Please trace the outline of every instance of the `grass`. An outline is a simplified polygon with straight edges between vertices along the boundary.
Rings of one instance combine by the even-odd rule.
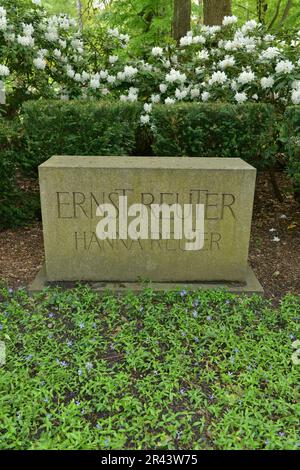
[[[12,291],[2,287],[0,291],[0,340],[6,343],[7,363],[0,367],[0,449],[259,449],[296,449],[300,447],[299,366],[293,364],[291,357],[293,353],[292,342],[299,337],[300,299],[288,295],[277,309],[259,296],[242,297],[223,292],[182,292],[156,294],[148,288],[138,296],[131,294],[121,298],[108,294],[100,298],[87,287],[82,286],[70,291],[47,290],[31,299],[24,290]]]

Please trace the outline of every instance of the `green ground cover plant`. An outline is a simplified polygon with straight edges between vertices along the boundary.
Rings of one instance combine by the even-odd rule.
[[[81,286],[72,290],[48,289],[30,298],[23,289],[15,291],[2,287],[0,293],[0,340],[6,344],[6,363],[0,367],[0,449],[258,449],[296,449],[300,447],[299,424],[299,367],[292,362],[292,343],[299,338],[300,299],[289,295],[274,308],[269,301],[259,296],[243,297],[220,291],[181,291],[156,294],[147,286],[141,294],[118,297],[108,293],[100,297],[88,287]]]

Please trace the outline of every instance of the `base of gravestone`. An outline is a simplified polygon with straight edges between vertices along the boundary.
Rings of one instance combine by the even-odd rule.
[[[138,293],[146,287],[151,287],[155,292],[164,291],[170,291],[179,289],[196,290],[200,289],[205,290],[211,290],[224,289],[230,292],[238,294],[263,294],[264,290],[253,271],[249,266],[245,283],[223,282],[206,282],[168,283],[146,282],[141,283],[106,282],[90,282],[82,281],[81,283],[85,285],[89,285],[92,289],[100,293],[109,291],[113,293],[121,294],[130,291]],[[46,272],[46,266],[44,264],[36,276],[32,283],[27,287],[30,294],[42,291],[45,287],[56,286],[66,289],[70,289],[75,287],[80,282],[66,282],[62,281],[58,282],[48,282]]]

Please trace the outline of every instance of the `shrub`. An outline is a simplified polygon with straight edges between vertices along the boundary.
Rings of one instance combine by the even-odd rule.
[[[35,216],[39,210],[38,195],[27,192],[25,193],[21,191],[17,183],[16,178],[17,167],[16,164],[16,155],[20,150],[19,146],[20,142],[20,131],[18,121],[11,121],[1,118],[0,121],[0,230],[6,228],[25,224]]]
[[[24,129],[24,149],[20,161],[22,167],[32,172],[37,170],[37,166],[55,154],[74,155],[129,155],[134,153],[136,131],[139,124],[140,107],[135,104],[123,103],[80,101],[46,101],[30,101],[24,104],[21,116]]]
[[[258,168],[264,168],[270,166],[273,162],[275,151],[275,128],[274,124],[275,114],[273,106],[262,104],[255,104],[233,105],[219,103],[217,104],[179,104],[168,106],[158,106],[153,109],[154,131],[154,139],[153,150],[156,155],[169,156],[216,157],[241,157]]]
[[[295,196],[300,202],[300,106],[295,106],[288,108],[285,114],[281,133],[281,137],[285,145],[286,152],[288,156],[288,160],[287,171],[293,182]]]

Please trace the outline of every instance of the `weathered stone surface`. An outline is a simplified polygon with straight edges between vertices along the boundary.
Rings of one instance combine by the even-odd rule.
[[[233,281],[246,281],[248,252],[256,173],[255,169],[240,159],[224,159],[153,157],[87,157],[55,156],[40,166],[39,170],[45,246],[47,277],[49,281],[111,281],[134,282],[140,279],[149,279],[155,282]],[[95,216],[98,204],[109,203],[118,206],[118,197],[128,196],[128,206],[136,203],[155,204],[205,204],[205,247],[198,251],[185,251],[185,240],[99,240],[96,235],[96,226],[101,218]]]

